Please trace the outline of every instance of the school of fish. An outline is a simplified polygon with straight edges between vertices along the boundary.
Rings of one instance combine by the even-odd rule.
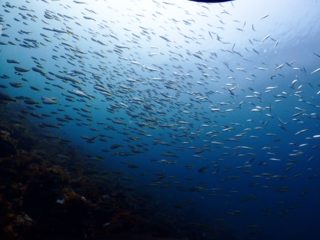
[[[320,157],[320,82],[313,79],[320,77],[320,51],[309,53],[316,67],[300,65],[295,59],[285,59],[280,62],[268,61],[270,52],[278,51],[283,43],[271,33],[261,36],[258,27],[268,23],[273,14],[266,13],[254,22],[232,18],[232,6],[235,2],[214,5],[217,12],[212,12],[213,5],[197,5],[196,16],[171,1],[150,0],[155,9],[150,12],[143,10],[137,13],[128,9],[128,21],[124,26],[120,20],[107,16],[101,17],[88,1],[35,0],[1,1],[0,22],[2,29],[0,40],[0,104],[18,104],[20,122],[29,119],[48,137],[63,137],[77,141],[77,145],[94,149],[93,160],[110,161],[143,174],[150,175],[149,185],[156,188],[172,188],[182,191],[199,192],[202,196],[214,198],[220,196],[230,199],[235,197],[247,201],[258,199],[258,195],[243,193],[231,183],[244,181],[253,188],[284,194],[290,190],[290,181],[319,177],[320,170],[313,167]],[[247,43],[237,43],[236,39],[228,37],[229,30],[239,34]],[[175,18],[164,13],[175,9],[183,13]],[[241,209],[229,209],[227,215],[240,215]],[[307,189],[300,189],[298,194],[307,195]],[[117,11],[105,3],[108,12]],[[200,30],[194,31],[195,24],[202,24]],[[163,19],[164,25],[157,25],[157,19]],[[199,174],[212,181],[199,180]],[[225,19],[232,19],[232,24],[227,24]],[[232,184],[223,188],[225,182]],[[271,49],[267,54],[263,49]],[[78,8],[80,13],[71,10]]]

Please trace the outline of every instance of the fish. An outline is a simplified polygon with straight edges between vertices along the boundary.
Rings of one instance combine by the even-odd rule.
[[[268,13],[267,15],[265,15],[259,19],[261,20],[265,19],[269,17]]]
[[[18,72],[23,73],[25,73],[31,70],[21,67],[15,66],[14,69]]]
[[[7,63],[15,64],[19,64],[19,61],[12,59],[7,59]]]
[[[42,102],[45,104],[57,104],[57,99],[56,98],[48,97],[42,97]]]
[[[16,101],[17,100],[12,97],[4,93],[0,92],[0,103],[3,103],[16,102]]]
[[[269,38],[270,38],[270,35],[269,34],[265,36],[262,40],[262,42],[263,42]]]
[[[316,73],[320,71],[320,68],[318,68],[316,69],[310,73],[312,74]]]
[[[22,97],[24,98],[23,101],[25,103],[29,105],[36,105],[40,102],[38,102],[31,98],[29,97]]]
[[[301,134],[307,131],[309,130],[307,129],[303,129],[298,131],[294,134],[297,135]]]

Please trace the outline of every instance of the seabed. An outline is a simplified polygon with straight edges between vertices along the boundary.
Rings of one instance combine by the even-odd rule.
[[[147,196],[141,196],[123,182],[122,174],[100,169],[98,163],[93,163],[89,156],[70,146],[68,141],[57,137],[50,136],[36,128],[25,119],[22,114],[7,109],[3,102],[0,106],[0,234],[0,240],[38,240],[109,239],[140,239],[164,239],[233,239],[222,230],[207,238],[201,235],[196,230],[178,223],[176,219],[157,210],[153,200]]]

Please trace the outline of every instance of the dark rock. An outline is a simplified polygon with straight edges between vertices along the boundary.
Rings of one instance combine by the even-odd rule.
[[[18,148],[19,148],[23,149],[27,151],[31,151],[33,146],[34,146],[35,142],[33,139],[21,136],[18,140],[17,147]]]
[[[16,154],[16,152],[15,148],[10,142],[0,139],[0,157],[6,157],[11,156]]]

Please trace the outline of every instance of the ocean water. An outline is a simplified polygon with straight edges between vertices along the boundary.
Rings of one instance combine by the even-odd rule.
[[[200,4],[188,1],[134,0],[108,1],[2,0],[0,11],[0,84],[1,100],[9,96],[17,103],[8,103],[7,107],[25,113],[27,118],[46,135],[68,139],[73,147],[91,155],[91,161],[98,161],[107,169],[120,172],[130,180],[129,184],[138,191],[150,194],[158,206],[158,210],[170,218],[177,218],[184,226],[204,226],[210,229],[226,228],[235,239],[311,239],[320,239],[320,194],[319,189],[320,159],[320,33],[319,14],[320,4],[318,0],[302,1],[297,0],[269,1],[241,0],[220,4]],[[214,239],[205,231],[195,231],[196,239]]]

